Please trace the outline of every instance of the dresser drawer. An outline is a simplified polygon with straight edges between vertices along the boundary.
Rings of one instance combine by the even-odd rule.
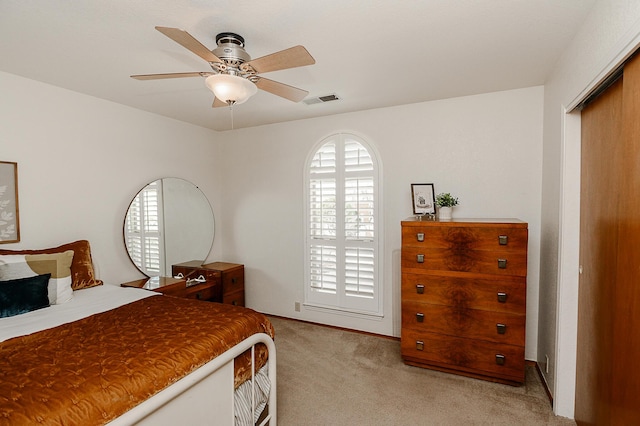
[[[517,314],[524,314],[526,310],[526,277],[506,276],[486,278],[446,275],[427,273],[417,273],[403,272],[402,277],[402,300],[442,305],[454,306],[458,308],[475,309]]]
[[[525,316],[521,315],[462,308],[453,306],[435,305],[416,302],[402,301],[402,328],[410,329],[416,332],[428,332],[468,338],[519,346],[525,346]]]
[[[502,227],[464,226],[422,226],[402,227],[402,247],[412,246],[437,249],[472,250],[487,250],[501,252],[526,251],[528,242],[528,231],[526,227]]]
[[[230,304],[236,306],[245,306],[245,298],[244,291],[235,291],[237,292],[228,293],[224,293],[222,297],[222,302],[226,304]]]
[[[244,268],[239,268],[237,269],[223,272],[222,278],[223,290],[224,294],[236,292],[244,290]]]
[[[436,271],[452,271],[499,275],[527,276],[527,256],[526,251],[522,251],[507,253],[499,253],[482,250],[458,250],[425,248],[412,246],[403,248],[401,258],[401,264],[402,268]]]
[[[221,302],[221,296],[220,287],[219,283],[210,282],[206,282],[201,284],[193,285],[186,288],[186,292],[185,297],[188,298],[207,301]]]
[[[403,358],[407,361],[444,368],[452,368],[470,373],[479,374],[519,382],[524,382],[525,361],[524,354],[524,347],[489,342],[485,341],[461,338],[431,333],[423,333],[408,329],[402,329],[401,350]]]
[[[166,295],[177,297],[184,298],[186,294],[186,288],[184,283],[183,281],[182,285],[176,285],[160,288],[153,291],[159,292]]]
[[[193,278],[199,278],[200,276],[204,277],[207,282],[213,283],[217,285],[221,283],[221,275],[219,271],[216,271],[204,269],[197,269],[193,275],[190,276]]]

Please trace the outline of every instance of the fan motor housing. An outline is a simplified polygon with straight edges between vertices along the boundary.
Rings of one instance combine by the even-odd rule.
[[[243,63],[252,60],[250,56],[244,49],[244,38],[237,34],[230,32],[225,32],[217,34],[216,38],[217,48],[212,51],[212,53],[229,64],[238,66]]]

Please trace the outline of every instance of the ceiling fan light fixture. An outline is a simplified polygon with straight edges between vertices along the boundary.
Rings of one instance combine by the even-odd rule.
[[[242,77],[228,74],[215,74],[206,78],[205,81],[206,86],[213,92],[216,98],[231,105],[241,104],[245,102],[257,92],[257,86],[252,82]]]

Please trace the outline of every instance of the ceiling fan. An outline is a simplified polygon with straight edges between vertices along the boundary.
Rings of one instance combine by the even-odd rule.
[[[175,28],[156,26],[157,30],[208,62],[213,71],[205,72],[193,72],[135,75],[130,76],[139,80],[147,80],[192,77],[206,77],[205,84],[216,95],[212,107],[229,106],[243,103],[260,89],[295,102],[299,102],[307,96],[307,91],[262,77],[258,74],[315,64],[315,60],[304,47],[299,45],[252,60],[244,48],[244,38],[237,34],[229,32],[219,33],[216,37],[217,48],[211,51],[186,31]]]

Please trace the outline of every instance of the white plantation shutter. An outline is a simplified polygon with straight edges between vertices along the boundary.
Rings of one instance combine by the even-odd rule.
[[[318,245],[312,245],[310,248],[310,282],[311,288],[315,291],[333,294],[336,294],[337,262],[336,251],[335,247]]]
[[[335,179],[311,179],[310,184],[310,202],[309,206],[310,212],[310,218],[309,222],[311,235],[317,239],[331,239],[335,240],[336,236],[336,183]]]
[[[377,206],[379,202],[377,198],[378,173],[376,160],[364,141],[354,135],[338,134],[325,139],[311,157],[307,167],[307,200],[306,219],[307,227],[305,304],[360,313],[381,315],[378,270]]]
[[[373,298],[375,289],[374,284],[374,250],[369,248],[347,247],[345,259],[345,290],[347,295],[358,297]]]
[[[356,241],[361,240],[373,240],[374,236],[374,184],[372,178],[357,178],[355,179],[346,179],[345,186],[345,230],[347,239]]]
[[[160,180],[148,185],[136,195],[131,204],[125,220],[125,237],[127,241],[127,247],[132,260],[147,276],[158,276],[164,268],[161,261],[164,257],[163,253],[164,247],[160,245],[163,219],[161,207],[162,190]]]

